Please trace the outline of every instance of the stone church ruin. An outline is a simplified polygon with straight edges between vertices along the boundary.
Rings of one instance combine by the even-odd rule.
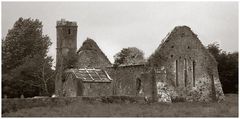
[[[95,41],[89,38],[83,42],[82,46],[77,51],[77,23],[69,21],[62,20],[57,22],[57,57],[56,68],[57,72],[55,85],[56,95],[65,97],[88,96],[108,96],[112,95],[123,96],[134,96],[147,97],[159,102],[171,102],[175,100],[194,101],[219,101],[224,100],[224,96],[221,84],[219,79],[216,60],[214,58],[202,44],[195,33],[194,34],[190,28],[186,26],[177,26],[164,38],[162,42],[145,64],[114,67],[103,52],[102,52]],[[65,61],[69,56],[71,54],[77,54],[77,61],[74,66],[65,68]]]

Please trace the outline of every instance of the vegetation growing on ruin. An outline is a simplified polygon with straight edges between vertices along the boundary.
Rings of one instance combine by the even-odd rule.
[[[115,55],[114,56],[115,61],[114,62],[114,66],[125,65],[136,65],[145,63],[144,55],[143,51],[135,47],[127,47],[129,48],[124,48],[119,52]]]

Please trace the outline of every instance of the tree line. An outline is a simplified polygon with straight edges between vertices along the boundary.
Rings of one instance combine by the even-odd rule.
[[[218,63],[218,68],[219,78],[221,82],[224,93],[238,93],[238,52],[234,52],[232,53],[224,51],[221,48],[220,50],[219,44],[215,42],[208,45],[207,48],[209,51],[215,58]]]
[[[29,18],[27,19],[19,18],[14,24],[12,28],[8,32],[5,38],[2,39],[2,97],[16,98],[24,94],[24,97],[43,96],[51,96],[54,92],[54,84],[55,76],[56,72],[53,67],[53,58],[47,55],[49,48],[52,43],[50,38],[42,33],[42,29],[43,27],[42,22],[37,19],[33,19]],[[238,93],[238,52],[228,53],[220,49],[218,43],[212,43],[206,47],[212,54],[218,62],[219,77],[223,87],[224,93]],[[131,65],[142,64],[146,62],[143,51],[135,47],[131,47],[127,48],[124,48],[114,56],[114,62],[113,66],[116,67],[123,65]]]

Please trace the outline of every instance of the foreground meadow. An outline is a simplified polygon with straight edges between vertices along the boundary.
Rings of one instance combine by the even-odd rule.
[[[199,103],[195,102],[195,103],[182,102],[169,104],[163,103],[152,103],[150,104],[144,103],[138,104],[140,103],[110,103],[88,102],[89,103],[83,102],[78,102],[63,106],[58,106],[36,107],[28,109],[21,109],[15,112],[5,113],[1,116],[6,117],[98,117],[96,116],[105,117],[238,117],[238,95],[234,94],[227,94],[226,97],[226,101],[221,103],[212,103],[214,102],[206,103]]]

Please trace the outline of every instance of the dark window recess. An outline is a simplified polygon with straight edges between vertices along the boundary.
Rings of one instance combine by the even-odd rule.
[[[187,49],[190,49],[190,46],[188,46]]]
[[[185,35],[185,33],[181,33],[181,37],[184,37]]]
[[[195,87],[195,67],[196,63],[197,62],[193,61],[193,73],[192,71],[193,75],[193,87]]]
[[[68,29],[68,34],[71,34],[71,29]]]
[[[178,60],[176,60],[176,85],[178,88],[179,83],[178,85]]]
[[[184,77],[185,87],[187,87],[187,62],[185,58],[184,60]]]
[[[181,59],[181,56],[178,58]]]
[[[171,48],[174,48],[174,46],[171,46]]]
[[[137,78],[136,82],[136,86],[137,94],[139,93],[141,89],[141,83],[142,85],[141,80],[142,79]]]
[[[173,56],[174,55],[171,55],[171,59]]]

